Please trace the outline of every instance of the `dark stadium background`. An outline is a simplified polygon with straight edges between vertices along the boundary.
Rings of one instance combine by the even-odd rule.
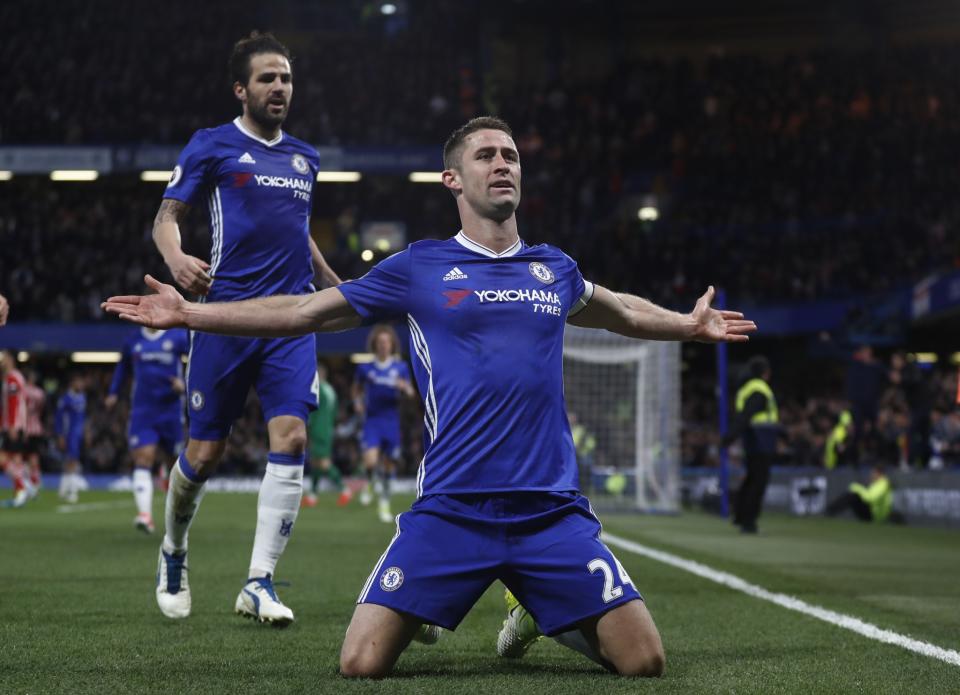
[[[11,300],[11,324],[0,331],[0,345],[25,353],[24,368],[37,371],[53,400],[71,369],[91,375],[87,471],[123,472],[128,467],[121,411],[108,415],[100,408],[111,366],[72,364],[73,351],[117,349],[125,327],[99,313],[98,302],[107,295],[138,289],[144,271],[168,277],[149,235],[163,185],[139,180],[143,162],[173,157],[195,129],[227,121],[239,111],[229,91],[225,59],[234,40],[255,28],[275,31],[294,53],[295,95],[287,130],[336,156],[365,163],[359,183],[317,183],[311,231],[332,265],[343,277],[357,277],[387,252],[362,260],[364,224],[385,221],[402,224],[407,240],[449,236],[458,229],[455,208],[441,186],[408,182],[404,161],[439,169],[439,146],[453,127],[477,114],[499,114],[513,124],[525,171],[519,229],[526,241],[555,243],[576,259],[587,278],[685,311],[709,283],[725,289],[728,305],[746,310],[761,328],[748,347],[731,350],[733,389],[739,365],[755,353],[769,356],[788,436],[781,453],[784,465],[819,465],[826,434],[856,392],[857,348],[872,346],[876,360],[866,365],[882,381],[877,432],[863,442],[862,458],[920,469],[931,465],[906,451],[914,395],[887,381],[891,353],[902,350],[919,364],[924,399],[942,455],[935,465],[960,466],[960,418],[956,411],[960,248],[958,186],[960,182],[960,10],[950,1],[806,2],[591,1],[285,2],[124,3],[67,1],[0,4],[0,23],[9,29],[0,50],[6,81],[0,113],[0,168],[13,174],[0,184],[0,292]],[[683,465],[717,466],[714,348],[684,347]],[[92,147],[110,163],[93,183],[52,182],[44,166],[17,167],[28,147],[35,160]],[[261,465],[259,413],[253,401],[238,429],[229,466],[251,474]],[[344,354],[362,347],[362,337],[324,345],[347,424],[351,367]],[[203,212],[193,212],[185,245],[199,256],[209,252]],[[419,413],[407,413],[408,469],[418,461]]]

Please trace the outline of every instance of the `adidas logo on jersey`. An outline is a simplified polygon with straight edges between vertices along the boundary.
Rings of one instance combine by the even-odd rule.
[[[455,267],[443,276],[443,281],[460,280],[467,279],[468,275],[462,272],[459,268],[455,266]]]
[[[238,159],[239,163],[248,164],[256,164],[255,159],[251,156],[249,152],[246,152]]]

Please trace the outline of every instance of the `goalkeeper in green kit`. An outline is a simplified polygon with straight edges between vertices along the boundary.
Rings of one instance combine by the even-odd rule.
[[[327,369],[321,362],[317,371],[318,385],[318,408],[310,414],[307,424],[307,431],[309,443],[310,477],[310,487],[303,499],[303,506],[314,507],[317,503],[317,493],[320,480],[325,476],[329,477],[336,491],[340,493],[337,503],[341,507],[350,500],[350,492],[344,488],[341,473],[332,461],[333,440],[337,414],[337,399],[336,392],[327,380]]]

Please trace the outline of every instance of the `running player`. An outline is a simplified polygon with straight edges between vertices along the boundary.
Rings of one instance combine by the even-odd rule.
[[[230,61],[234,95],[242,103],[242,115],[225,125],[196,132],[181,154],[168,185],[154,225],[154,240],[176,282],[186,290],[206,296],[207,301],[229,301],[279,294],[311,293],[315,269],[327,286],[340,283],[308,235],[313,186],[320,162],[316,149],[282,131],[293,91],[289,50],[270,34],[253,34],[235,44]],[[284,627],[294,620],[293,612],[277,598],[272,579],[278,559],[288,543],[300,506],[306,438],[305,421],[317,402],[316,341],[313,335],[281,339],[228,338],[195,333],[192,340],[187,379],[189,440],[170,473],[165,515],[165,532],[160,551],[156,598],[163,614],[174,619],[189,616],[191,603],[186,564],[189,531],[206,481],[219,466],[231,426],[241,412],[251,386],[256,389],[266,420],[270,447],[258,501],[256,530],[247,579],[235,602],[236,613]],[[190,206],[207,204],[213,234],[210,264],[181,251],[179,226]]]
[[[14,490],[13,506],[19,507],[26,503],[31,495],[24,471],[23,458],[26,435],[27,413],[25,388],[26,383],[22,374],[17,368],[15,359],[11,351],[5,350],[0,353],[0,374],[2,374],[2,395],[0,431],[0,465],[12,482]]]
[[[58,438],[58,447],[61,452],[63,463],[59,494],[62,499],[71,504],[78,502],[78,493],[88,487],[81,473],[81,456],[83,447],[86,412],[86,396],[84,392],[84,378],[78,374],[72,374],[69,380],[68,390],[59,399],[55,416],[55,432]]]
[[[308,431],[311,478],[310,491],[303,498],[304,506],[312,507],[316,506],[320,480],[325,476],[329,478],[336,491],[340,493],[337,500],[338,506],[343,506],[350,500],[350,494],[344,485],[340,471],[333,463],[332,456],[334,432],[338,408],[336,392],[327,380],[327,368],[322,362],[317,369],[318,385],[318,408],[309,415],[307,426]]]
[[[399,341],[395,332],[389,325],[378,325],[373,327],[368,337],[368,350],[374,354],[374,362],[357,365],[354,384],[354,408],[365,416],[362,437],[362,459],[367,481],[361,492],[360,501],[365,506],[371,503],[370,487],[379,477],[378,493],[379,497],[378,514],[381,521],[387,523],[394,522],[390,507],[390,481],[401,453],[400,396],[414,397],[408,366],[398,357]]]
[[[164,468],[182,451],[184,436],[184,401],[183,358],[189,352],[189,339],[186,331],[178,329],[169,331],[141,328],[126,341],[105,401],[106,409],[112,410],[128,377],[132,376],[133,383],[128,431],[128,445],[131,451],[134,465],[132,477],[133,491],[137,512],[133,526],[150,535],[155,529],[152,513],[153,489],[152,469],[157,459],[158,448],[167,455],[161,463]]]
[[[37,374],[33,371],[28,371],[26,378],[25,393],[27,418],[25,429],[26,439],[24,450],[27,488],[31,498],[36,496],[42,486],[40,459],[47,446],[47,440],[43,420],[43,412],[46,400],[46,393],[37,383]]]
[[[709,288],[689,314],[671,312],[633,295],[617,294],[585,281],[572,259],[549,245],[528,246],[518,236],[515,212],[520,200],[520,161],[509,127],[498,119],[480,117],[455,130],[444,148],[443,184],[456,198],[463,229],[451,239],[419,241],[377,265],[365,277],[309,297],[274,297],[239,303],[189,304],[173,288],[147,276],[147,285],[160,294],[110,298],[103,308],[128,320],[156,327],[186,326],[195,330],[250,335],[284,335],[342,329],[377,318],[406,315],[410,327],[416,379],[424,400],[427,447],[417,475],[418,498],[409,512],[398,515],[397,532],[362,589],[341,651],[340,670],[345,676],[384,677],[424,622],[453,629],[491,583],[500,578],[530,612],[543,631],[621,675],[657,676],[666,663],[658,631],[629,576],[599,538],[600,524],[578,490],[575,452],[565,413],[562,378],[562,341],[565,321],[643,339],[741,342],[757,327],[737,312],[712,310],[713,288]]]

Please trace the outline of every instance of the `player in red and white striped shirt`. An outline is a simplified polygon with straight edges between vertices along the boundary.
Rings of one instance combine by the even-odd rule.
[[[24,454],[26,461],[28,474],[28,487],[31,497],[35,497],[41,486],[40,456],[46,445],[46,435],[42,417],[46,399],[46,393],[36,382],[36,374],[31,372],[27,374],[27,381],[25,389],[27,419],[25,428],[26,440]]]
[[[26,434],[27,414],[25,389],[26,383],[22,375],[17,368],[13,355],[10,351],[4,350],[0,355],[0,372],[3,378],[2,385],[2,417],[0,417],[0,430],[3,442],[0,446],[0,463],[13,482],[15,492],[14,506],[19,506],[25,503],[30,495],[24,480],[22,455]]]

